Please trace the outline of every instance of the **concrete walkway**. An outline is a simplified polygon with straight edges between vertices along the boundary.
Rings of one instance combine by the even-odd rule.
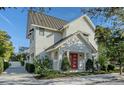
[[[24,68],[25,67],[20,66],[20,63],[18,62],[11,62],[12,65],[0,76],[0,85],[94,85],[98,84],[100,85],[102,84],[104,85],[108,84],[106,85],[116,84],[114,85],[120,84],[124,84],[124,76],[119,76],[119,74],[115,73],[111,74],[107,74],[95,75],[84,76],[76,77],[69,77],[63,78],[49,79],[45,79],[35,80],[37,79],[33,78],[33,75],[26,72]]]

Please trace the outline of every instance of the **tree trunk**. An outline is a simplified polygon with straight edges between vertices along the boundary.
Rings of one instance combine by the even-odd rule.
[[[122,75],[122,63],[119,59],[120,63],[120,75]]]

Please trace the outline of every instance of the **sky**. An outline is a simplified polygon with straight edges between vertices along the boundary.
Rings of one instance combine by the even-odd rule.
[[[14,48],[15,46],[15,52],[18,52],[19,47],[22,46],[29,47],[29,40],[27,39],[26,38],[27,21],[27,12],[25,8],[11,8],[4,10],[0,10],[0,29],[5,31],[11,36],[11,40],[13,43]],[[57,17],[65,20],[70,21],[82,15],[80,11],[80,8],[53,8],[49,11],[47,12],[45,12],[49,15]]]

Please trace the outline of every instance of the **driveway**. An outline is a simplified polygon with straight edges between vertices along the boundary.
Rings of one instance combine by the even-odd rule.
[[[19,62],[11,62],[12,65],[0,76],[0,85],[92,85],[97,84],[101,85],[102,84],[104,85],[117,84],[115,85],[120,84],[124,84],[124,76],[119,76],[119,74],[115,73],[111,74],[107,74],[95,75],[86,76],[76,77],[61,78],[51,79],[47,79],[35,80],[37,79],[33,78],[33,75],[26,72],[24,68],[24,67],[21,66]]]

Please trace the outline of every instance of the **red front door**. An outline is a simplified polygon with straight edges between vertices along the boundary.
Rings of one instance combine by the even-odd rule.
[[[77,69],[78,67],[78,54],[76,53],[70,53],[71,66],[72,69]]]

